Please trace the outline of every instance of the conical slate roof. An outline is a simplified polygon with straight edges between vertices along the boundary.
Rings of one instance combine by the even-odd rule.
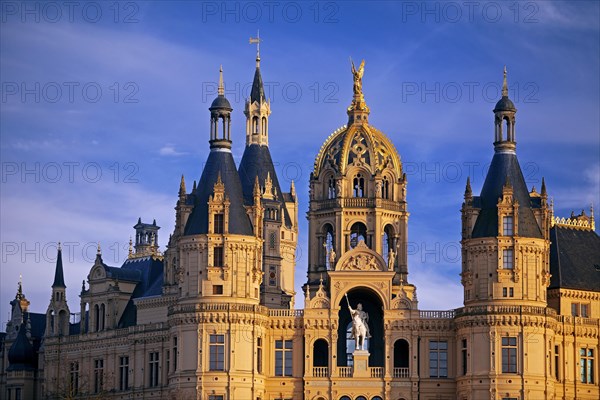
[[[481,210],[474,227],[472,237],[498,237],[498,215],[497,204],[502,195],[503,186],[508,180],[513,187],[513,198],[519,202],[519,222],[518,235],[524,237],[542,238],[542,234],[533,214],[530,196],[515,152],[497,151],[494,155],[479,198]]]
[[[214,185],[217,181],[220,174],[225,190],[225,195],[230,199],[229,214],[229,233],[245,235],[253,235],[253,229],[248,215],[244,206],[242,186],[233,157],[230,151],[213,151],[209,153],[203,172],[196,190],[192,194],[194,197],[194,208],[189,218],[185,228],[185,235],[202,234],[208,233],[208,204],[209,198],[214,192]]]
[[[66,288],[66,286],[64,282],[64,277],[62,259],[62,251],[59,244],[59,246],[55,270],[54,282],[52,286],[54,288],[58,287],[65,288]]]
[[[26,327],[25,323],[22,323],[19,329],[18,335],[9,350],[8,355],[9,366],[8,370],[12,371],[27,370],[33,369],[35,365],[35,351],[26,334]]]

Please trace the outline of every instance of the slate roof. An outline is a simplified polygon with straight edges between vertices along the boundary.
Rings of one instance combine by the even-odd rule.
[[[513,188],[513,196],[519,203],[519,223],[518,234],[522,237],[542,238],[542,234],[531,209],[533,205],[520,167],[515,153],[505,152],[495,152],[481,192],[477,200],[481,211],[476,221],[472,234],[472,238],[485,237],[498,237],[498,226],[497,207],[498,199],[502,197],[502,189],[508,178]]]
[[[245,148],[239,169],[239,176],[242,184],[244,200],[245,204],[249,205],[253,204],[253,192],[256,175],[259,179],[259,185],[264,189],[267,172],[271,179],[273,188],[277,191],[277,200],[281,205],[282,211],[284,215],[284,222],[286,227],[291,228],[292,225],[291,220],[284,203],[286,198],[281,190],[268,146],[263,146],[256,144],[251,144]]]
[[[264,87],[259,65],[256,68],[251,91],[250,100],[251,103],[265,101]]]
[[[32,370],[37,363],[35,350],[26,335],[26,327],[24,322],[20,327],[16,338],[8,352],[8,358],[9,364],[8,371],[13,371]]]
[[[229,232],[234,234],[249,235],[253,234],[251,222],[243,203],[243,193],[242,186],[233,157],[230,151],[223,151],[220,149],[212,149],[206,162],[203,172],[196,190],[192,194],[194,197],[194,207],[185,227],[184,235],[204,234],[208,233],[208,204],[209,196],[213,195],[214,191],[214,186],[220,173],[221,179],[225,186],[225,193],[229,198],[230,202],[229,213]]]
[[[118,324],[118,328],[122,328],[136,325],[137,321],[137,311],[133,301],[135,299],[153,296],[162,294],[163,277],[164,279],[163,271],[164,265],[162,260],[148,256],[148,257],[129,259],[125,261],[121,268],[117,268],[128,274],[136,274],[140,278],[137,284]]]
[[[556,225],[550,229],[551,246],[550,251],[550,265],[551,281],[550,288],[565,288],[600,292],[600,237],[595,231],[578,229]]]
[[[59,249],[58,251],[56,264],[55,271],[54,281],[52,286],[53,288],[58,287],[66,288],[64,281],[63,265],[62,260],[62,250]]]

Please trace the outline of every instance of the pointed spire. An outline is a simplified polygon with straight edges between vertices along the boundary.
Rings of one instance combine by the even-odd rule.
[[[470,181],[470,177],[467,177],[467,179],[465,191],[464,196],[465,200],[466,200],[472,197],[472,190]]]
[[[294,180],[291,180],[290,191],[291,196],[294,198],[296,197],[296,193]]]
[[[547,197],[547,191],[544,177],[542,177],[541,192],[542,197]]]
[[[503,76],[502,97],[508,97],[508,93],[507,76],[507,69],[505,64],[503,74]]]
[[[132,258],[133,256],[133,243],[132,238],[130,235],[129,243],[128,258]]]
[[[184,174],[182,174],[180,184],[179,193],[181,196],[182,192],[184,195],[186,192],[186,188]]]
[[[224,96],[224,86],[223,73],[223,69],[222,65],[220,65],[219,76],[219,77],[218,96]]]
[[[64,282],[63,265],[62,260],[62,252],[60,242],[58,244],[57,259],[56,263],[55,272],[54,282],[52,286],[52,288],[66,288],[66,286]]]
[[[256,175],[254,184],[253,193],[254,197],[260,197],[261,195],[261,190],[258,175]]]

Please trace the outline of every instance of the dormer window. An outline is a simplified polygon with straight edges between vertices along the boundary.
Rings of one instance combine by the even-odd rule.
[[[360,173],[358,174],[357,174],[353,180],[353,197],[364,197],[365,195],[365,185],[364,178]]]
[[[512,236],[514,233],[514,224],[513,217],[511,216],[504,216],[502,220],[503,221],[502,228],[503,236]]]
[[[216,213],[218,214],[214,214],[213,221],[214,233],[217,234],[223,234],[224,232],[224,214],[220,213]]]

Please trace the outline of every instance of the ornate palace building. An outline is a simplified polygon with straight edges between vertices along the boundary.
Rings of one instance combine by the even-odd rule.
[[[407,254],[408,228],[407,180],[399,154],[387,136],[369,123],[370,111],[362,92],[363,63],[357,68],[353,65],[354,88],[347,124],[332,132],[317,154],[310,180],[307,282],[303,285],[305,309],[294,309],[294,258],[298,237],[298,203],[294,184],[282,189],[274,168],[269,147],[270,101],[265,97],[258,55],[252,90],[245,105],[246,145],[239,167],[232,156],[231,105],[225,96],[222,69],[218,95],[210,107],[209,153],[199,181],[189,191],[182,176],[175,204],[175,226],[164,252],[158,251],[158,224],[137,222],[129,257],[120,267],[105,264],[100,248],[80,291],[80,304],[67,304],[60,245],[48,308],[44,314],[33,313],[20,283],[5,334],[0,335],[0,397],[9,400],[44,399],[361,400],[483,400],[598,399],[600,331],[600,238],[595,232],[594,213],[555,218],[544,182],[539,192],[527,188],[517,157],[515,107],[509,98],[505,72],[502,97],[494,107],[493,158],[480,194],[475,196],[468,180],[462,205],[462,273],[464,306],[450,311],[420,311],[415,286],[411,284]],[[74,324],[69,315],[75,311],[81,316]]]

